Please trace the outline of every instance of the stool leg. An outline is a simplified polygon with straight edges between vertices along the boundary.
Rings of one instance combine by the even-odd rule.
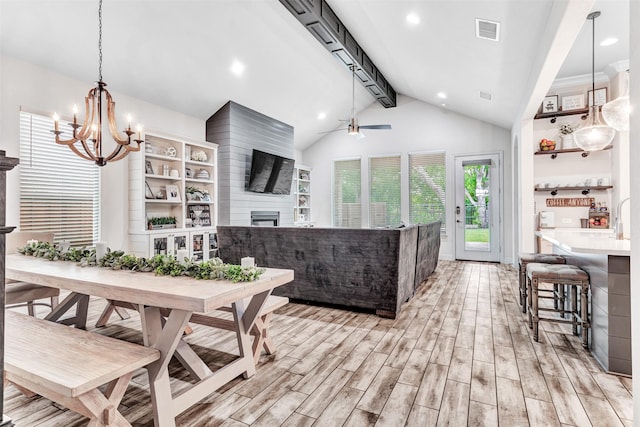
[[[553,296],[554,306],[554,310],[558,310],[559,303],[558,296],[557,296],[559,292],[559,285],[556,283],[554,283],[553,286]]]
[[[562,311],[561,317],[566,319],[567,317],[565,312],[566,308],[566,299],[567,295],[566,286],[565,284],[560,284],[559,287],[560,293],[559,300],[561,307]]]
[[[529,324],[529,328],[532,329],[533,327],[532,312],[531,314],[532,304],[532,290],[531,292],[532,286],[532,279],[526,278],[527,297],[528,317]]]
[[[530,309],[530,319],[533,318],[533,336],[535,341],[538,342],[539,338],[539,333],[538,300],[538,279],[531,279],[531,287],[529,290],[530,294],[530,298],[532,302]]]
[[[573,334],[578,336],[577,326],[579,317],[577,306],[577,286],[574,285],[570,285],[571,289],[571,312],[572,320]]]
[[[588,310],[588,295],[589,285],[582,283],[581,302],[581,312],[582,322],[581,326],[582,330],[582,336],[583,346],[585,349],[589,347],[588,342],[588,330],[590,327],[589,317]]]
[[[522,313],[526,313],[527,300],[526,297],[527,292],[526,291],[526,273],[523,269],[523,265],[520,263],[519,272],[519,294],[520,302],[522,309]]]

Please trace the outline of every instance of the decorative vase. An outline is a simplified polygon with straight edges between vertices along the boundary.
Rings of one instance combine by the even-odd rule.
[[[573,134],[563,134],[562,137],[562,147],[560,148],[565,149],[576,148],[576,144],[575,143]]]

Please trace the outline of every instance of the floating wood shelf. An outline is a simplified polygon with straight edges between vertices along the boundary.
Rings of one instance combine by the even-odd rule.
[[[576,115],[581,115],[581,119],[584,120],[588,117],[589,108],[580,109],[565,111],[561,111],[550,113],[539,113],[534,116],[534,119],[541,119],[550,118],[552,123],[556,123],[556,118],[561,116]]]
[[[608,190],[614,187],[610,185],[608,186],[561,186],[544,188],[540,187],[536,187],[534,190],[537,192],[549,192],[554,196],[560,191],[581,191],[585,195],[591,191]]]
[[[561,153],[567,153],[580,152],[582,157],[587,157],[590,153],[589,151],[585,151],[579,148],[571,148],[567,149],[564,149],[544,151],[537,151],[533,154],[538,155],[550,155],[553,160]],[[612,145],[608,145],[607,147],[603,148],[603,150],[608,150],[612,148]]]

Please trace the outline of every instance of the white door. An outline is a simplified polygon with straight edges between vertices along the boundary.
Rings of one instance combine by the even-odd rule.
[[[484,155],[460,156],[455,158],[455,217],[456,221],[455,234],[455,246],[456,259],[465,260],[499,262],[501,258],[501,239],[500,200],[501,154],[496,153]]]

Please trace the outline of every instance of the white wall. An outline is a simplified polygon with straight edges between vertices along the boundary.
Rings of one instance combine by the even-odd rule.
[[[511,150],[510,135],[508,130],[404,96],[399,96],[396,108],[386,109],[376,103],[358,115],[359,124],[392,124],[393,130],[363,130],[367,138],[357,139],[348,135],[346,131],[332,133],[305,150],[303,154],[303,163],[313,168],[312,199],[313,220],[317,226],[331,226],[332,162],[337,159],[361,157],[363,166],[363,216],[367,217],[368,191],[364,184],[368,182],[367,169],[369,156],[401,154],[403,169],[402,183],[408,183],[408,152],[446,151],[447,173],[447,233],[442,239],[441,258],[454,259],[453,233],[455,221],[454,216],[454,176],[453,172],[454,156],[502,151],[504,160],[503,171],[504,176],[503,201],[503,261],[510,262],[513,255],[512,240],[512,204]],[[408,213],[403,211],[403,220],[408,222]],[[403,198],[408,198],[407,192],[403,190]],[[409,203],[403,200],[403,207]]]
[[[70,118],[72,104],[81,105],[93,83],[75,80],[34,65],[5,56],[0,56],[0,149],[4,149],[9,157],[19,157],[19,115],[20,107],[27,111],[47,115],[57,112],[64,118]],[[127,223],[128,208],[127,204],[128,176],[126,159],[106,166],[101,169],[101,201],[102,205],[101,222],[101,239],[114,249],[127,249],[128,232]],[[131,113],[134,117],[134,122],[140,121],[146,129],[151,129],[164,133],[204,140],[205,130],[205,121],[175,112],[117,93],[116,88],[108,87],[116,103],[116,110],[120,127],[124,129],[126,113]],[[19,166],[7,174],[7,225],[19,225]]]

